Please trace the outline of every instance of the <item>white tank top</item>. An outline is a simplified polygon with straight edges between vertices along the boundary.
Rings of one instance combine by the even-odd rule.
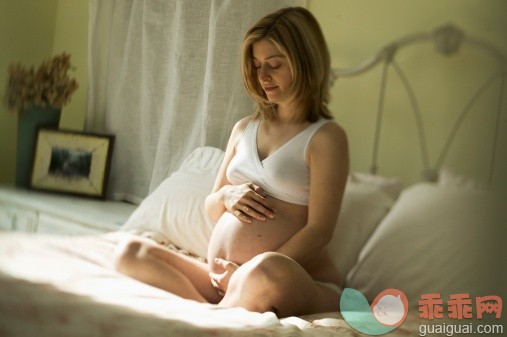
[[[240,141],[237,146],[237,151],[227,169],[226,174],[228,181],[234,185],[251,182],[261,187],[269,195],[280,200],[300,205],[308,205],[310,182],[309,169],[307,163],[307,147],[315,132],[324,124],[333,120],[322,119],[312,124],[297,134],[274,152],[261,161],[258,154],[257,143],[257,131],[260,123],[259,119],[251,120],[248,124]]]

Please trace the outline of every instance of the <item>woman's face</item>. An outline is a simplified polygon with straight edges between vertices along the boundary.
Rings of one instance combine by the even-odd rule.
[[[257,77],[269,101],[278,104],[287,99],[287,94],[293,82],[293,78],[288,59],[286,57],[273,42],[263,39],[252,44],[253,60],[254,65],[257,70]]]

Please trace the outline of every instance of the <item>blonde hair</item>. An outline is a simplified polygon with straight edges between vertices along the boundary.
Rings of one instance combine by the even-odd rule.
[[[264,119],[271,119],[276,117],[276,103],[269,102],[259,82],[256,69],[253,63],[252,45],[263,38],[275,44],[287,58],[292,72],[293,82],[288,94],[292,98],[293,106],[295,112],[293,120],[299,122],[306,121],[315,122],[321,117],[331,120],[332,116],[327,106],[329,99],[330,55],[322,31],[316,19],[307,9],[300,7],[290,7],[281,9],[266,16],[257,21],[247,32],[243,41],[242,50],[242,68],[243,80],[247,93],[258,103],[257,116],[261,115]]]

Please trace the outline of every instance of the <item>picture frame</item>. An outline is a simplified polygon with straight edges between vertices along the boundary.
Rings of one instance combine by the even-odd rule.
[[[87,197],[105,199],[106,195],[111,161],[115,139],[113,135],[80,132],[76,131],[41,128],[37,131],[29,188],[36,190],[41,190],[51,192],[71,194]]]

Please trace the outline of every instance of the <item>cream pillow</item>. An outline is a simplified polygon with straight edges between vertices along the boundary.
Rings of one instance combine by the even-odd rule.
[[[390,196],[393,200],[397,199],[402,189],[402,182],[400,178],[396,177],[387,177],[368,173],[358,172],[352,172],[349,177],[349,181],[371,185],[379,188]]]
[[[211,191],[220,165],[223,158],[224,152],[218,148],[208,147],[201,147],[194,150],[185,160],[179,169],[162,182],[160,186],[147,197],[143,201],[122,227],[122,231],[130,231],[140,234],[149,233],[165,242],[164,238],[179,247],[201,257],[206,257],[208,244],[214,225],[207,215],[204,209],[204,200]]]
[[[475,180],[467,177],[452,170],[448,168],[443,168],[439,171],[438,184],[439,186],[445,188],[453,189],[470,190],[470,191],[477,190],[487,190],[486,185]]]
[[[378,185],[359,181],[353,178],[349,178],[345,190],[340,213],[333,235],[333,237],[328,247],[335,265],[339,268],[341,274],[344,278],[357,261],[358,257],[360,251],[375,229],[394,203],[394,199],[389,195]]]
[[[500,253],[500,230],[504,231],[505,215],[501,210],[502,200],[493,194],[483,191],[449,188],[445,189],[435,184],[420,183],[406,189],[388,214],[379,225],[360,253],[358,262],[346,277],[346,286],[362,292],[370,302],[382,291],[389,288],[395,288],[404,292],[412,306],[417,306],[417,301],[423,293],[439,293],[445,300],[449,294],[468,293],[482,296],[496,293],[500,289],[493,284],[499,280],[501,275],[495,274],[494,270],[504,270],[504,264]]]

